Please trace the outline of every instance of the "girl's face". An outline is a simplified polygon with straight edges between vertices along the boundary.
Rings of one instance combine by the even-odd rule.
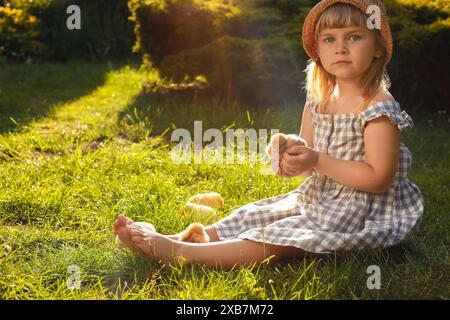
[[[376,46],[375,35],[373,31],[356,26],[341,28],[326,28],[320,32],[317,42],[317,50],[321,63],[327,72],[333,75],[338,79],[358,79],[367,71],[375,57],[381,57],[381,51]]]

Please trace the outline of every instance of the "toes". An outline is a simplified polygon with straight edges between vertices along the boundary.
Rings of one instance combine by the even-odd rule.
[[[127,219],[123,214],[119,214],[116,219],[116,221],[120,224],[125,224],[125,223]]]
[[[124,220],[127,225],[134,223],[134,219],[133,221],[132,219],[125,216],[124,215]]]
[[[123,214],[120,214],[116,217],[115,224],[117,223],[117,225],[129,225],[135,222],[131,219],[127,217]]]
[[[120,225],[120,221],[119,217],[115,217],[117,218],[115,219],[113,224],[115,227]]]
[[[134,221],[130,219],[124,215],[123,214],[119,214],[113,224],[114,229],[118,231],[119,229],[124,228],[130,228],[134,222]]]
[[[113,228],[112,228],[114,233],[117,234],[119,233],[121,226],[121,224],[116,220],[113,224]]]

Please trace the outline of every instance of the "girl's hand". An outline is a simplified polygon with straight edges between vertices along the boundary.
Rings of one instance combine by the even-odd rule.
[[[315,150],[305,146],[294,146],[287,149],[284,153],[282,158],[280,162],[280,168],[277,175],[281,177],[290,178],[297,176],[301,174],[305,171],[312,168],[317,164],[319,156],[319,152],[315,151]]]

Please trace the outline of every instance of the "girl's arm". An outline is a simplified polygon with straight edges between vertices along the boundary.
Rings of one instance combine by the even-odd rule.
[[[318,171],[334,180],[336,182],[350,187],[359,190],[370,192],[384,192],[388,190],[394,181],[395,175],[397,169],[400,138],[400,133],[396,126],[392,124],[386,116],[383,116],[366,123],[366,127],[364,131],[365,157],[365,161],[352,161],[335,158],[320,152],[316,165],[313,167]]]
[[[314,138],[313,131],[312,114],[310,108],[305,104],[302,117],[301,127],[300,131],[299,136],[305,140],[310,148],[314,148]],[[306,178],[312,175],[312,169],[308,169],[298,176]]]

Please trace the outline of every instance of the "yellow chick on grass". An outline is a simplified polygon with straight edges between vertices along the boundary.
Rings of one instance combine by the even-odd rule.
[[[191,197],[181,210],[181,217],[184,218],[189,216],[195,219],[202,219],[214,217],[216,214],[215,207],[224,207],[224,200],[218,192],[210,192],[209,193],[197,194]],[[196,222],[189,225],[187,229],[181,233],[178,239],[180,241],[198,243],[206,243],[210,241],[209,237],[205,231],[204,226],[200,223]]]
[[[215,192],[208,192],[210,193],[198,194],[197,194],[191,197],[188,201],[188,203],[203,205],[213,208],[216,207],[224,207],[224,200],[219,193]]]
[[[179,241],[198,243],[208,243],[210,240],[208,235],[205,230],[203,225],[200,223],[191,223],[186,230],[182,232],[178,238]]]
[[[208,206],[199,204],[191,203],[187,203],[181,210],[181,217],[184,218],[187,216],[191,216],[192,218],[199,219],[211,217],[216,215],[216,211],[212,208]]]

